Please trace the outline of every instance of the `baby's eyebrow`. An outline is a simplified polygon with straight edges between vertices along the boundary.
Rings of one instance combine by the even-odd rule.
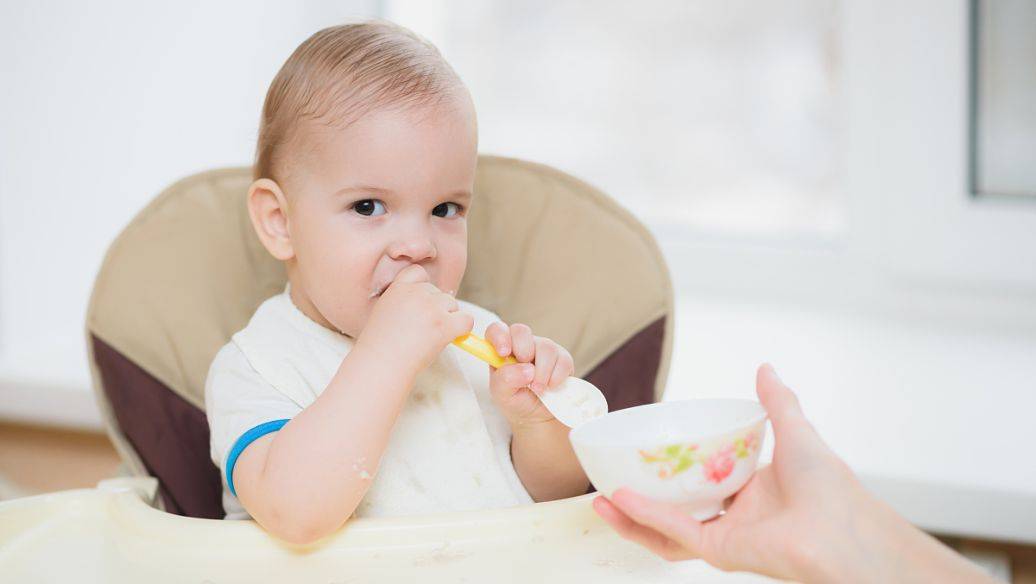
[[[356,192],[365,193],[376,193],[384,195],[394,195],[395,193],[391,190],[386,188],[363,184],[359,184],[342,188],[335,192],[333,196],[337,197]],[[469,191],[463,190],[447,194],[442,198],[447,199],[455,199],[465,203],[470,203],[474,195]]]
[[[447,198],[451,198],[458,199],[462,202],[469,203],[473,197],[472,193],[468,191],[457,191],[447,196]]]
[[[369,193],[373,192],[376,193],[381,193],[392,194],[391,190],[376,186],[361,184],[341,188],[332,195],[335,197],[356,192]]]

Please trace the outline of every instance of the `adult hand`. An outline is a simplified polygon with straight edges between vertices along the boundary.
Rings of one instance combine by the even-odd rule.
[[[804,416],[795,395],[780,380],[771,366],[765,364],[757,371],[757,393],[773,425],[775,441],[773,463],[759,470],[731,501],[724,515],[702,524],[671,504],[657,502],[626,489],[617,490],[611,500],[598,496],[593,507],[621,536],[640,544],[667,560],[700,558],[723,570],[750,571],[780,578],[808,581],[946,581],[990,581],[981,571],[926,534],[916,529],[870,495],[860,484],[848,466],[827,447]]]

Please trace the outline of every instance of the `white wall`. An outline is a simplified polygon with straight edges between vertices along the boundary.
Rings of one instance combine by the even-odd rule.
[[[133,215],[164,186],[185,175],[216,166],[247,164],[251,159],[262,96],[273,74],[294,47],[316,29],[380,9],[377,0],[286,2],[182,2],[175,5],[104,2],[85,5],[65,0],[39,7],[28,2],[0,4],[0,297],[0,417],[26,401],[19,398],[38,387],[67,388],[89,408],[88,378],[82,325],[90,288],[106,246]],[[982,325],[1004,324],[1036,331],[1036,206],[973,201],[966,195],[966,4],[927,0],[894,6],[892,0],[839,2],[847,120],[847,242],[833,250],[781,248],[769,242],[695,242],[665,247],[679,292],[742,298],[747,302],[788,300],[815,308],[828,304],[855,309],[876,307],[896,315],[928,315],[934,322],[962,315]],[[437,2],[419,4],[435,16]],[[501,132],[484,120],[483,133]],[[582,176],[595,184],[601,177]]]
[[[248,164],[251,160],[262,99],[270,80],[294,47],[315,30],[354,17],[374,16],[376,0],[316,1],[245,1],[150,3],[105,1],[85,3],[67,0],[47,3],[7,2],[0,4],[0,306],[0,404],[11,399],[2,389],[40,385],[86,389],[88,378],[83,327],[86,306],[92,282],[108,244],[137,211],[161,189],[182,176],[216,166]]]
[[[966,2],[848,0],[839,3],[845,71],[848,238],[839,248],[819,251],[761,245],[690,242],[665,248],[681,298],[668,397],[751,395],[753,366],[769,359],[800,392],[808,415],[872,487],[889,478],[899,494],[886,499],[921,525],[966,535],[1036,541],[1036,531],[1020,520],[1036,503],[1033,473],[1016,455],[1036,439],[1026,416],[1034,407],[1032,384],[1036,346],[1036,213],[1033,206],[974,201],[966,196]],[[137,210],[176,178],[215,166],[247,164],[251,159],[262,96],[276,69],[299,42],[318,28],[379,9],[376,0],[157,3],[144,8],[129,2],[80,3],[64,0],[39,7],[26,2],[0,4],[0,416],[97,427],[88,381],[83,323],[91,283],[108,244]],[[445,3],[421,2],[433,20]]]

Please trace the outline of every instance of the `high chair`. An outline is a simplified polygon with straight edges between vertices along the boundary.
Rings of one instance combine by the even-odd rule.
[[[286,278],[283,266],[263,249],[249,221],[245,201],[252,174],[248,167],[203,172],[174,183],[140,212],[113,242],[98,273],[88,311],[86,329],[94,391],[109,434],[131,476],[157,478],[157,506],[172,513],[199,518],[222,518],[220,473],[210,459],[203,391],[208,368],[216,352],[244,325],[261,302],[283,290]],[[673,332],[673,291],[664,260],[649,231],[628,212],[594,187],[547,166],[506,158],[482,155],[478,162],[474,201],[469,214],[469,250],[467,271],[457,296],[496,312],[507,323],[528,323],[537,335],[552,338],[572,352],[578,375],[604,391],[612,411],[660,400],[669,364]]]
[[[592,494],[533,505],[419,516],[353,519],[331,536],[307,546],[293,546],[268,535],[256,522],[207,519],[222,517],[220,476],[211,461],[202,390],[211,358],[244,325],[260,302],[284,289],[284,269],[261,248],[244,210],[250,170],[239,168],[206,172],[175,183],[142,211],[113,243],[98,276],[88,313],[87,332],[96,393],[110,434],[132,476],[108,479],[94,488],[58,492],[0,502],[0,581],[102,583],[260,582],[585,582],[622,584],[683,581],[760,582],[759,576],[723,573],[700,561],[669,563],[619,536],[591,510]],[[528,322],[538,334],[553,338],[573,352],[577,371],[605,391],[613,410],[657,400],[664,386],[672,342],[673,298],[666,267],[650,234],[630,215],[594,188],[546,166],[484,155],[479,161],[475,200],[469,216],[469,266],[458,296],[491,309],[508,322]]]

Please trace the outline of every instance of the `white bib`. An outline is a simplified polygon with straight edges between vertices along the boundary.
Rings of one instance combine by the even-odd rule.
[[[353,469],[373,482],[353,516],[399,516],[514,506],[533,502],[515,473],[510,456],[510,427],[489,396],[487,366],[450,345],[417,377],[407,401],[398,418],[376,472],[369,461],[352,461]],[[255,370],[276,389],[304,409],[324,391],[355,341],[312,321],[294,305],[287,291],[262,303],[246,327],[231,338]],[[484,334],[485,327],[498,319],[487,310],[459,300],[461,310],[475,316],[475,331]]]

